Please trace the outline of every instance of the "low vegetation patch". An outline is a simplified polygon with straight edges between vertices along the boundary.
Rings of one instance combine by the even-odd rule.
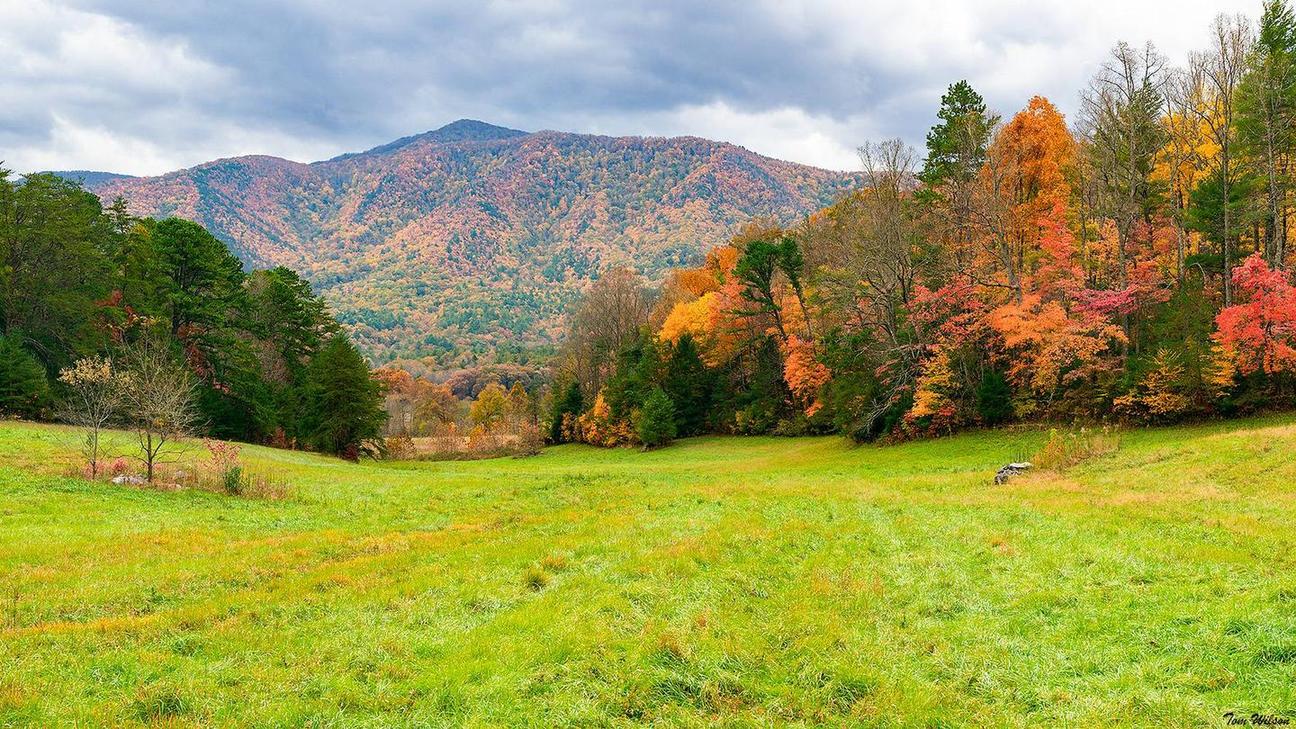
[[[1036,467],[1054,470],[1063,470],[1096,458],[1111,454],[1119,449],[1121,438],[1120,430],[1109,426],[1096,427],[1082,427],[1063,432],[1056,428],[1050,429],[1047,440],[1042,448],[1032,457],[1031,462]]]

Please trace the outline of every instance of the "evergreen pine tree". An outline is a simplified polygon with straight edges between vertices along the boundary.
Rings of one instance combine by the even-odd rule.
[[[661,380],[663,367],[658,345],[650,332],[643,331],[619,354],[615,373],[608,381],[603,390],[603,394],[612,418],[617,421],[629,421],[633,412],[641,408],[650,390]]]
[[[668,444],[676,436],[675,408],[669,396],[659,387],[654,387],[645,400],[636,423],[637,433],[646,450]]]
[[[984,375],[976,393],[977,399],[977,408],[983,422],[987,425],[997,425],[1010,419],[1013,414],[1011,399],[1012,394],[1008,382],[1000,372],[993,370],[989,370]]]
[[[574,380],[567,383],[566,387],[561,389],[561,395],[554,400],[550,421],[549,442],[556,444],[565,442],[565,435],[563,431],[564,416],[570,415],[572,419],[579,416],[583,408],[583,400],[579,384]]]
[[[1287,256],[1287,222],[1292,181],[1290,159],[1296,152],[1296,60],[1296,16],[1286,0],[1265,0],[1258,36],[1247,60],[1247,71],[1238,88],[1236,127],[1238,146],[1256,179],[1256,193],[1248,196],[1262,199],[1251,201],[1254,212],[1264,224],[1264,254],[1271,265],[1283,266]]]
[[[672,349],[667,364],[663,388],[676,407],[676,422],[678,434],[682,436],[696,435],[704,430],[711,403],[711,378],[691,336],[687,334],[682,335]]]
[[[990,138],[1000,117],[988,113],[983,97],[963,80],[951,85],[942,98],[938,116],[941,121],[929,131],[926,141],[927,157],[918,178],[929,188],[937,188],[949,181],[957,182],[971,180],[984,163]]]
[[[48,402],[49,388],[45,371],[36,359],[20,343],[21,337],[15,332],[6,336],[0,333],[0,415],[5,415],[32,418],[40,415]]]
[[[372,378],[367,365],[360,353],[344,334],[336,334],[326,343],[310,362],[305,378],[306,432],[308,442],[319,450],[339,455],[355,461],[363,454],[370,454],[370,444],[380,437],[386,418],[380,385]]]

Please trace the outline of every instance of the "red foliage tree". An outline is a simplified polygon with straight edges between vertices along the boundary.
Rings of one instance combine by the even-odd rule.
[[[1296,371],[1296,290],[1284,271],[1270,268],[1258,251],[1231,273],[1238,299],[1243,302],[1224,308],[1216,317],[1216,338],[1241,375],[1245,375],[1260,371],[1268,375]]]

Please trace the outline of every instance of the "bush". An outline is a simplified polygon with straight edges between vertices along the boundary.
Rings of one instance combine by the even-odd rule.
[[[234,496],[243,495],[248,489],[250,481],[239,459],[241,447],[234,443],[212,440],[203,441],[211,456],[210,467],[215,475],[216,484],[222,492]]]
[[[408,434],[403,433],[390,436],[385,440],[385,458],[392,460],[409,460],[414,458],[417,453],[412,439]]]
[[[539,427],[533,424],[525,424],[518,429],[518,440],[513,455],[519,457],[538,455],[541,451],[543,444],[543,439]]]
[[[1081,428],[1077,431],[1062,434],[1056,429],[1050,429],[1049,439],[1040,451],[1035,454],[1031,461],[1037,467],[1054,470],[1063,470],[1094,458],[1114,452],[1119,448],[1120,436],[1117,430],[1105,426],[1100,429]]]
[[[604,447],[613,447],[632,444],[637,437],[634,427],[627,420],[615,417],[602,391],[600,392],[591,410],[580,416],[577,422],[580,430],[580,440],[589,444]]]
[[[221,483],[222,490],[229,495],[235,496],[242,495],[245,490],[245,478],[242,466],[235,466],[223,472]]]

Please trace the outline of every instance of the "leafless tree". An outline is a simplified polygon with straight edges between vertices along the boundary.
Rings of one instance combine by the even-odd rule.
[[[591,399],[602,386],[615,363],[617,355],[635,339],[641,327],[647,325],[653,308],[653,299],[638,275],[627,269],[615,269],[604,274],[591,283],[572,317],[563,359],[565,367]]]
[[[920,351],[907,336],[904,313],[912,298],[916,281],[915,251],[922,235],[914,201],[918,158],[914,150],[897,138],[863,145],[859,150],[864,176],[864,187],[839,201],[828,216],[818,216],[808,221],[799,237],[804,241],[806,265],[818,294],[830,301],[829,311],[850,312],[847,327],[869,331],[876,342],[876,349],[858,354],[893,367],[897,389],[907,386],[912,381],[907,375],[915,370]],[[880,398],[875,415],[880,415],[892,401],[889,393]]]
[[[63,419],[85,430],[82,453],[86,459],[91,479],[99,477],[101,465],[101,433],[116,415],[123,396],[122,383],[115,372],[111,361],[106,358],[96,356],[79,360],[71,366],[61,371],[59,379],[68,388],[68,395],[62,403],[61,412]]]
[[[914,150],[897,138],[877,143],[866,143],[859,151],[864,173],[865,189],[860,225],[853,249],[854,264],[884,330],[894,337],[897,326],[896,314],[909,303],[915,280],[914,249],[919,238],[912,203],[916,182],[917,157]]]
[[[1192,171],[1200,168],[1202,164],[1199,151],[1193,141],[1192,128],[1198,125],[1198,116],[1195,108],[1200,102],[1190,76],[1184,69],[1173,69],[1163,74],[1163,92],[1167,106],[1165,121],[1167,128],[1167,143],[1162,151],[1163,161],[1167,169],[1172,218],[1176,234],[1176,271],[1178,276],[1182,277],[1187,244],[1185,222],[1190,200],[1190,194],[1195,182]]]
[[[1232,305],[1231,273],[1233,254],[1232,242],[1235,222],[1232,218],[1230,201],[1237,168],[1235,137],[1238,87],[1245,73],[1247,56],[1254,38],[1251,27],[1245,16],[1220,14],[1212,23],[1211,49],[1190,54],[1185,80],[1187,88],[1180,92],[1201,100],[1200,104],[1194,104],[1189,108],[1207,130],[1218,148],[1217,169],[1220,180],[1222,203],[1222,232],[1223,278],[1225,306]]]
[[[1165,61],[1150,42],[1139,51],[1122,41],[1112,49],[1109,59],[1101,66],[1083,95],[1081,113],[1089,165],[1099,193],[1096,201],[1101,215],[1115,222],[1118,234],[1116,283],[1122,287],[1126,284],[1127,256],[1135,225],[1150,216],[1157,190],[1152,177],[1156,156],[1164,142],[1165,134],[1161,119],[1164,103],[1162,92]]]
[[[125,355],[122,392],[125,418],[136,433],[140,449],[140,460],[146,471],[146,478],[150,483],[154,481],[157,465],[163,463],[164,452],[182,437],[191,433],[198,419],[195,405],[196,383],[186,368],[175,357],[163,339],[145,336],[130,346]]]

